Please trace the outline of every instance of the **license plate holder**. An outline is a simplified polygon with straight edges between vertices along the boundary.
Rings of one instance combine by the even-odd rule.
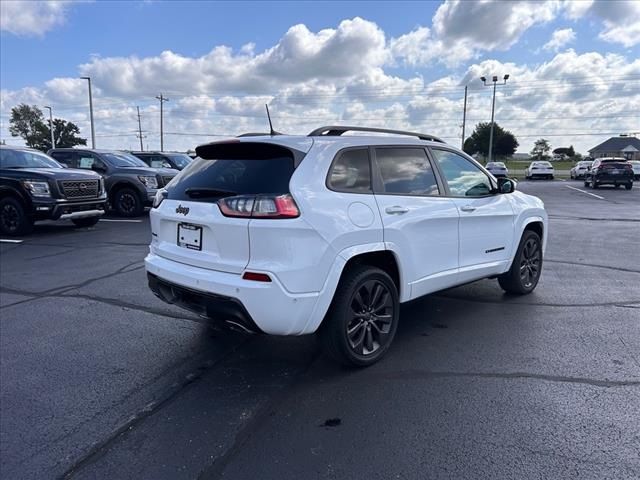
[[[202,228],[201,226],[185,223],[179,223],[177,229],[177,245],[184,248],[200,251],[202,250]]]

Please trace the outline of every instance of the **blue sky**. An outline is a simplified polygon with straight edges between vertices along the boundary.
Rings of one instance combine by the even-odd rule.
[[[290,112],[344,120],[379,118],[389,127],[422,127],[422,121],[457,117],[463,84],[468,83],[474,88],[470,118],[485,116],[488,95],[481,87],[478,76],[510,73],[512,83],[500,95],[513,97],[511,104],[499,103],[510,128],[524,135],[542,134],[563,125],[568,132],[640,130],[628,107],[636,105],[639,76],[640,2],[543,2],[461,3],[454,1],[443,2],[219,2],[101,1],[55,5],[45,2],[6,2],[1,3],[0,84],[2,95],[0,135],[4,140],[9,110],[15,102],[52,103],[58,114],[77,122],[84,131],[87,126],[82,82],[76,81],[80,74],[91,74],[95,87],[99,131],[106,135],[102,143],[116,146],[120,135],[131,134],[128,123],[125,129],[120,120],[139,104],[148,118],[149,141],[157,141],[154,95],[167,90],[175,97],[167,107],[169,127],[176,131],[175,148],[186,148],[202,139],[181,134],[213,131],[234,134],[236,129],[252,127],[251,116],[266,100],[281,114],[283,123]],[[545,122],[545,128],[532,129],[541,122],[515,122],[517,114],[525,118],[542,117],[541,109],[571,113],[571,122]],[[531,85],[548,86],[552,103],[526,98]],[[580,122],[578,117],[603,110],[621,116],[609,121]],[[445,137],[459,135],[457,121],[440,124]],[[576,95],[559,94],[555,84],[574,82]],[[302,103],[288,97],[291,91],[311,96]],[[360,97],[352,92],[358,89],[385,93]],[[312,99],[325,88],[327,97],[322,105]],[[332,61],[337,55],[345,66],[344,76]],[[588,146],[586,139],[576,136],[565,140]],[[232,52],[211,54],[219,46],[231,47]],[[585,103],[580,110],[574,105],[576,97]],[[425,99],[425,92],[434,85],[438,87]],[[619,101],[621,87],[627,102]],[[596,85],[607,74],[610,81]],[[612,98],[602,97],[606,89]],[[302,23],[303,30],[291,28]]]

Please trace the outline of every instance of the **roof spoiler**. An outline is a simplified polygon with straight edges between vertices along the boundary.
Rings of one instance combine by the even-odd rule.
[[[307,135],[311,137],[316,136],[340,136],[344,133],[352,131],[365,132],[394,134],[399,135],[413,136],[422,140],[442,143],[446,143],[441,139],[433,135],[406,131],[380,128],[349,126],[326,126],[315,129]]]

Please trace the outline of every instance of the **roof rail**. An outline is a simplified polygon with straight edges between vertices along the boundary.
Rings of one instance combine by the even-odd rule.
[[[341,136],[344,132],[355,131],[365,132],[384,133],[401,135],[414,136],[422,140],[442,143],[446,143],[445,141],[433,135],[406,131],[380,128],[361,127],[351,126],[325,126],[316,129],[307,135],[310,136]]]

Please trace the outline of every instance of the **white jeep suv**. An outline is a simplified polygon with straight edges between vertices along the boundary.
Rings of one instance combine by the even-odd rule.
[[[368,128],[335,126],[318,129],[307,136],[250,135],[199,146],[196,151],[199,158],[182,171],[157,195],[151,214],[152,243],[145,262],[150,288],[160,299],[246,331],[278,335],[303,335],[319,331],[328,354],[343,363],[362,366],[374,363],[387,352],[398,326],[400,304],[434,292],[488,277],[497,278],[504,291],[520,294],[531,293],[539,280],[547,235],[547,216],[541,199],[515,191],[515,181],[495,178],[468,155],[430,135]],[[350,131],[387,133],[382,135],[341,135]]]

